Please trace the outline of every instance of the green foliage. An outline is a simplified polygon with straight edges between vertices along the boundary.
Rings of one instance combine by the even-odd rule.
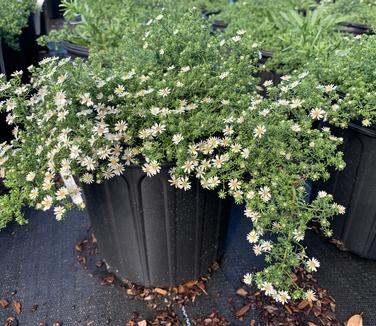
[[[310,203],[306,202],[305,181],[328,177],[328,167],[342,169],[344,165],[341,153],[336,152],[341,140],[333,136],[328,128],[320,129],[314,128],[314,124],[323,119],[332,108],[332,101],[326,89],[322,87],[307,72],[293,77],[285,75],[279,87],[266,82],[268,97],[264,98],[257,94],[259,81],[253,77],[257,72],[258,49],[252,47],[251,37],[242,29],[231,35],[212,35],[210,25],[202,19],[200,10],[193,10],[177,22],[166,12],[155,17],[146,25],[142,36],[128,42],[122,49],[124,56],[109,66],[103,66],[95,61],[44,59],[37,68],[31,68],[32,79],[30,84],[21,85],[19,72],[8,83],[3,79],[0,86],[1,96],[8,99],[1,102],[0,110],[7,112],[7,121],[14,126],[14,139],[9,146],[6,142],[0,146],[0,166],[10,193],[0,199],[0,228],[4,226],[15,216],[20,223],[25,222],[20,210],[24,204],[46,211],[54,207],[55,218],[62,219],[67,210],[75,206],[84,207],[79,188],[75,183],[73,177],[86,184],[99,183],[121,174],[131,164],[139,165],[150,178],[159,172],[161,164],[172,161],[174,167],[170,172],[170,185],[185,190],[190,189],[192,179],[196,177],[204,188],[218,191],[220,198],[233,197],[236,202],[246,206],[245,215],[249,217],[251,230],[247,237],[256,255],[265,255],[268,267],[252,276],[248,274],[245,280],[249,284],[253,276],[258,287],[282,303],[291,297],[298,298],[305,297],[308,293],[297,287],[290,276],[291,271],[300,265],[314,272],[319,264],[315,259],[307,259],[304,247],[300,244],[311,220],[320,223],[325,233],[330,236],[329,219],[334,215],[344,212],[344,207],[333,203],[331,196],[323,192]]]
[[[341,41],[341,36],[336,25],[347,18],[346,17],[330,12],[327,5],[314,5],[309,1],[304,1],[298,6],[294,3],[284,1],[275,3],[275,1],[264,1],[260,2],[255,1],[239,2],[239,4],[228,8],[222,13],[222,19],[229,22],[228,31],[231,34],[235,30],[244,29],[251,35],[253,40],[265,50],[273,51],[273,59],[267,61],[267,69],[274,69],[281,73],[287,73],[297,69],[302,70],[306,63],[316,59],[325,60],[327,55],[336,49],[339,45]]]
[[[364,126],[376,125],[376,112],[375,108],[376,102],[376,94],[375,90],[376,84],[376,36],[363,36],[361,37],[349,37],[340,49],[332,53],[328,61],[320,65],[316,64],[311,67],[320,80],[323,85],[331,85],[339,92],[334,92],[332,96],[333,103],[336,103],[335,110],[328,115],[330,122],[345,129],[350,121],[361,121]]]
[[[180,20],[186,10],[195,6],[203,11],[217,10],[227,4],[227,0],[192,0],[188,1],[160,0],[111,0],[103,2],[95,0],[62,0],[62,7],[64,11],[65,26],[62,30],[52,31],[48,37],[41,38],[40,43],[45,44],[49,41],[68,41],[98,51],[102,51],[111,52],[111,49],[118,47],[127,42],[130,32],[141,25],[145,24],[152,17],[154,17],[164,12],[169,12],[170,19]]]
[[[21,33],[23,28],[27,26],[29,16],[32,11],[36,9],[36,0],[0,0],[0,38],[6,42],[9,46],[15,49],[19,49],[18,40],[17,42],[18,37]]]

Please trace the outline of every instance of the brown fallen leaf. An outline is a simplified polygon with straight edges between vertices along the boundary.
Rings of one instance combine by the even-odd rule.
[[[77,258],[78,262],[82,265],[86,265],[87,259],[85,256],[77,256]]]
[[[206,294],[204,295],[208,295],[207,291],[206,290],[205,284],[202,282],[200,282],[196,285]]]
[[[357,314],[358,315],[353,315],[347,322],[346,326],[363,326],[363,319],[361,315]]]
[[[78,252],[82,252],[83,250],[83,242],[81,242],[75,245],[75,250]]]
[[[256,322],[253,318],[250,322],[250,325],[248,326],[255,326],[256,324]]]
[[[18,322],[16,318],[12,316],[9,316],[6,320],[4,324],[4,326],[17,326],[18,324]]]
[[[237,288],[236,294],[242,297],[246,297],[248,295],[248,291],[244,290],[246,289],[240,288],[238,290]]]
[[[0,307],[3,309],[7,308],[9,306],[9,302],[5,299],[0,299]]]
[[[298,308],[300,310],[304,310],[308,305],[309,307],[309,301],[307,300],[303,300],[299,303]]]
[[[22,307],[21,303],[17,301],[13,301],[13,305],[16,313],[19,315],[20,315],[22,311]]]
[[[147,326],[147,321],[145,320],[141,320],[143,321],[138,322],[138,326]]]
[[[196,280],[191,280],[193,281],[189,281],[183,284],[184,287],[192,288],[194,286],[199,282]]]
[[[165,296],[167,293],[167,291],[161,288],[155,288],[154,291],[159,294],[163,296]]]
[[[308,322],[308,325],[306,326],[318,326],[318,325],[312,322]]]
[[[241,318],[245,316],[244,315],[248,313],[248,312],[251,308],[251,304],[249,304],[251,303],[247,304],[237,311],[236,311],[235,315],[237,318]]]

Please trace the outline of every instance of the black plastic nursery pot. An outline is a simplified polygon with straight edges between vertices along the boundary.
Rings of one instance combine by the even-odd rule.
[[[68,56],[72,57],[73,58],[83,58],[87,59],[89,56],[89,48],[79,45],[66,41],[65,40],[62,44],[65,49],[67,50]]]
[[[330,180],[327,182],[318,186],[319,189],[325,190],[333,195],[336,202],[346,207],[346,214],[335,217],[332,223],[334,236],[342,241],[348,250],[365,258],[376,259],[376,175],[375,171],[376,153],[376,129],[371,128],[367,128],[355,123],[351,123],[347,129],[342,129],[331,127],[332,131],[335,135],[344,139],[343,145],[341,149],[344,153],[344,159],[346,163],[346,167],[343,171],[332,173]]]
[[[340,30],[345,33],[357,35],[364,35],[362,34],[371,35],[375,34],[371,26],[366,24],[355,23],[351,22],[342,22],[338,24],[340,26]]]
[[[168,183],[170,166],[163,166],[159,174],[153,177],[147,177],[140,167],[129,166],[122,176],[115,177],[101,184],[85,185],[83,189],[88,212],[100,251],[105,260],[110,271],[114,272],[118,277],[144,286],[171,287],[199,277],[206,273],[211,264],[219,260],[222,254],[230,207],[230,203],[219,199],[215,191],[204,190],[195,180],[190,191],[177,190]]]
[[[23,29],[21,34],[19,38],[19,50],[16,50],[10,47],[2,40],[1,44],[2,46],[2,51],[4,62],[5,73],[8,77],[15,71],[20,70],[27,71],[27,67],[31,65],[36,65],[39,60],[38,46],[36,40],[37,36],[35,32],[34,23],[34,15],[30,15],[28,23],[28,26]],[[26,74],[24,74],[24,81],[28,80]]]

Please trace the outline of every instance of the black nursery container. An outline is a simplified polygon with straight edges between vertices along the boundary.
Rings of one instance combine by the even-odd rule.
[[[329,181],[320,188],[325,190],[333,195],[336,202],[346,207],[346,214],[335,217],[332,224],[335,237],[343,241],[345,247],[350,251],[363,257],[371,259],[376,259],[376,172],[375,168],[376,158],[376,129],[367,128],[351,122],[350,126],[346,129],[331,128],[334,134],[344,139],[342,151],[344,152],[344,157],[346,164],[346,168],[340,172],[333,173]]]
[[[101,184],[83,186],[87,208],[94,232],[98,242],[99,249],[105,260],[110,270],[122,279],[146,286],[171,287],[199,277],[206,273],[211,264],[219,259],[223,250],[223,243],[227,226],[227,222],[229,211],[229,202],[218,199],[217,192],[204,190],[197,181],[192,183],[192,189],[188,191],[178,190],[169,184],[168,166],[163,167],[158,175],[150,178],[138,167],[132,166],[127,168],[123,175],[111,179]]]
[[[83,46],[79,45],[66,41],[62,43],[63,46],[67,51],[68,56],[74,58],[82,58],[87,59],[89,56],[89,49]]]

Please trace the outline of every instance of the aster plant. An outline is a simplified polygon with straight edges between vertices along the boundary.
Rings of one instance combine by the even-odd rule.
[[[170,173],[170,186],[189,191],[193,178],[198,179],[203,188],[216,191],[221,198],[232,198],[238,204],[244,205],[250,231],[247,237],[255,255],[264,255],[268,266],[254,275],[248,273],[243,280],[248,284],[255,282],[256,286],[284,304],[291,298],[314,297],[314,292],[298,287],[291,274],[300,265],[313,272],[320,266],[314,257],[308,258],[301,242],[311,220],[320,223],[325,233],[330,235],[329,220],[331,216],[344,212],[344,207],[333,203],[331,196],[323,192],[309,203],[306,199],[305,183],[307,179],[315,180],[328,176],[327,167],[343,168],[342,156],[336,150],[341,140],[331,135],[330,130],[313,128],[317,122],[325,117],[326,111],[332,104],[324,88],[316,88],[316,82],[307,72],[294,77],[286,76],[278,87],[267,81],[268,98],[263,98],[257,93],[259,81],[252,77],[256,73],[258,50],[249,48],[249,40],[244,30],[240,30],[230,36],[212,35],[210,26],[202,20],[200,11],[192,10],[178,25],[162,15],[152,19],[144,34],[128,46],[134,51],[124,48],[125,60],[110,67],[102,67],[94,61],[44,59],[38,68],[31,68],[32,79],[30,84],[22,85],[18,73],[7,83],[3,77],[0,89],[5,100],[1,104],[1,110],[8,112],[7,121],[14,126],[14,141],[2,144],[0,150],[0,166],[10,193],[0,198],[0,226],[4,227],[14,216],[21,225],[27,222],[21,211],[23,206],[28,205],[44,211],[53,210],[57,219],[61,221],[66,211],[76,206],[84,208],[79,184],[99,183],[122,174],[129,165],[138,165],[150,178],[159,173],[162,163],[173,163]],[[139,40],[142,44],[138,48],[134,46]]]

